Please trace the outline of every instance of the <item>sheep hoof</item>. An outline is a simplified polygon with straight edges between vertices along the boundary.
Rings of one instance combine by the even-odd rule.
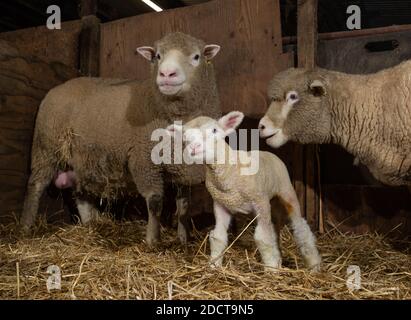
[[[211,260],[209,264],[210,268],[215,269],[221,268],[222,266],[222,261],[220,260],[214,261],[216,260],[212,259]]]
[[[30,226],[26,225],[20,225],[17,230],[19,236],[23,237],[27,237],[31,235],[32,233],[32,228]]]
[[[147,236],[146,241],[149,247],[154,247],[158,246],[158,245],[160,241],[161,240],[157,237]]]
[[[187,233],[185,229],[178,228],[178,235],[180,242],[183,246],[187,246],[188,238]]]
[[[317,264],[313,266],[310,266],[309,269],[310,273],[320,273],[321,271],[321,263]]]

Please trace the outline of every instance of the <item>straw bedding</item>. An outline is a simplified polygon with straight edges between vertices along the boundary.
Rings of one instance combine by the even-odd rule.
[[[411,299],[411,269],[410,242],[399,243],[402,249],[397,249],[386,237],[376,234],[369,234],[358,236],[339,233],[337,228],[318,237],[318,244],[324,260],[323,273],[311,274],[305,269],[288,228],[282,231],[281,238],[283,257],[283,269],[276,273],[264,273],[252,237],[252,227],[248,228],[226,253],[224,268],[216,270],[208,267],[208,245],[207,230],[201,231],[194,230],[194,239],[185,251],[178,242],[175,230],[162,229],[163,241],[160,248],[149,249],[144,242],[144,221],[116,221],[106,216],[90,227],[74,225],[56,226],[39,223],[33,236],[25,238],[18,237],[14,225],[0,226],[0,298],[5,299],[215,299]],[[354,291],[349,291],[346,285],[348,265],[358,265],[361,269],[362,289]],[[51,265],[58,265],[61,269],[61,290],[47,291],[47,267]]]

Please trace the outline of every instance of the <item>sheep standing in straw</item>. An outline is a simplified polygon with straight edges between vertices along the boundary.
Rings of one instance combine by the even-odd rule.
[[[270,84],[268,92],[271,104],[266,114],[261,120],[259,126],[261,136],[271,147],[278,148],[290,140],[302,143],[334,143],[340,145],[355,156],[362,163],[367,166],[376,179],[389,185],[411,185],[411,61],[406,61],[394,67],[370,75],[353,75],[321,69],[310,70],[293,68],[276,74]]]
[[[148,160],[137,152],[135,146],[139,144],[139,132],[149,141],[144,128],[156,119],[163,119],[169,122],[177,119],[185,121],[199,115],[220,116],[220,109],[215,76],[211,61],[221,48],[217,45],[207,45],[202,41],[181,33],[171,33],[155,43],[155,47],[140,47],[136,51],[152,63],[152,77],[146,81],[121,80],[94,78],[79,78],[71,80],[51,90],[42,102],[37,115],[33,142],[31,171],[21,222],[26,231],[31,227],[37,214],[40,197],[48,184],[52,181],[59,187],[76,186],[77,204],[82,222],[89,221],[94,211],[90,197],[113,199],[128,195],[134,196],[138,191],[146,200],[149,213],[147,235],[147,241],[150,245],[159,241],[159,218],[161,213],[163,197],[163,181],[161,175],[150,176],[148,170],[140,169]],[[188,179],[178,181],[188,185],[202,182],[204,178],[204,169],[200,166],[185,168],[191,172],[185,175]],[[187,208],[187,195],[182,195],[177,206],[180,210],[179,217],[185,216]],[[180,222],[178,232],[182,234],[186,232]],[[151,162],[146,166],[152,166]]]
[[[301,215],[299,203],[288,174],[285,164],[272,153],[259,151],[235,151],[223,140],[227,135],[233,132],[241,122],[244,116],[241,112],[233,111],[218,120],[203,116],[198,117],[186,123],[184,127],[174,124],[168,127],[169,132],[176,137],[181,135],[186,144],[185,153],[195,161],[206,161],[206,186],[214,201],[214,211],[216,223],[214,230],[210,234],[210,243],[212,263],[217,266],[221,266],[224,252],[227,246],[228,240],[227,230],[233,214],[238,212],[247,214],[255,213],[257,222],[254,237],[265,267],[278,269],[281,265],[281,257],[274,228],[272,222],[270,200],[277,196],[286,209],[296,242],[309,268],[319,270],[321,259],[316,247],[315,238],[308,225]],[[258,162],[258,170],[251,172],[246,169],[254,161]],[[244,159],[250,160],[245,166]]]

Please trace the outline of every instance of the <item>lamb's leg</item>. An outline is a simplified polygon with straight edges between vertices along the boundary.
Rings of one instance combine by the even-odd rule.
[[[263,263],[266,267],[266,270],[272,270],[272,267],[276,269],[281,267],[281,255],[278,246],[277,238],[273,224],[271,220],[271,212],[270,205],[269,201],[264,201],[266,202],[255,205],[255,212],[258,216],[257,217],[257,225],[255,229],[254,238],[262,259]]]
[[[85,225],[89,224],[91,222],[96,219],[97,215],[97,210],[92,204],[92,203],[85,200],[80,199],[76,199],[76,203],[80,218],[82,224]]]
[[[209,237],[210,241],[211,261],[210,260],[211,266],[218,267],[222,267],[223,257],[223,253],[227,246],[228,240],[228,235],[227,231],[230,224],[231,216],[227,209],[220,205],[218,202],[214,201],[214,214],[216,222],[215,228],[211,231]]]
[[[187,198],[188,190],[184,187],[179,187],[176,200],[176,213],[178,221],[178,236],[181,244],[186,245],[188,240],[189,234],[189,223],[190,219],[187,213],[188,207],[188,196]]]
[[[33,225],[35,221],[36,217],[38,213],[39,203],[41,197],[44,191],[52,179],[53,175],[53,169],[50,165],[50,167],[44,167],[40,169],[33,169],[29,179],[28,184],[27,191],[24,203],[23,210],[20,221],[21,226],[24,232],[27,232]]]
[[[288,191],[281,194],[279,196],[280,199],[287,211],[293,233],[293,235],[301,253],[305,260],[308,267],[313,271],[320,271],[321,263],[321,257],[317,249],[316,245],[316,241],[315,237],[305,219],[301,216],[301,212],[299,202],[297,197],[293,188],[291,187]]]

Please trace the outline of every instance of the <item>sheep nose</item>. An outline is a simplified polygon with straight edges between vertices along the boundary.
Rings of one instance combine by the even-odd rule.
[[[196,150],[197,149],[201,147],[200,143],[195,143],[190,145],[190,149],[191,149],[194,154]]]
[[[173,78],[177,77],[177,70],[161,70],[160,72],[160,76],[163,78]]]
[[[259,128],[260,130],[264,130],[265,129],[265,125],[261,124],[260,123]]]

